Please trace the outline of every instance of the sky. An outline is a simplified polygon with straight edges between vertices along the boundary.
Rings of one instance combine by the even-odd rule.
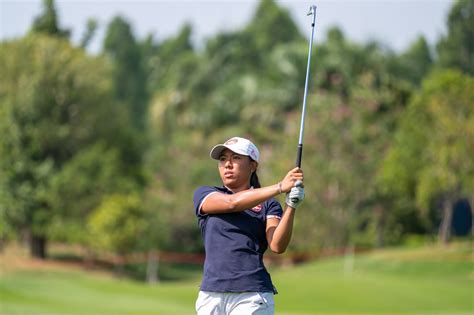
[[[203,47],[206,40],[221,32],[227,32],[241,29],[251,20],[259,0],[172,0],[57,0],[55,1],[61,27],[71,29],[73,42],[78,43],[84,32],[87,20],[92,17],[99,21],[99,29],[87,50],[94,53],[100,52],[107,25],[115,15],[121,15],[131,23],[135,36],[142,39],[152,32],[158,42],[176,34],[185,22],[189,22],[193,27],[193,41],[198,48]],[[446,21],[449,10],[453,3],[453,0],[345,0],[291,1],[275,0],[279,5],[287,9],[303,34],[309,39],[311,31],[311,18],[306,15],[311,4],[317,4],[315,39],[316,43],[324,40],[327,30],[333,26],[338,26],[351,41],[362,43],[372,40],[377,40],[393,50],[400,52],[406,49],[420,35],[424,35],[430,44],[434,45],[440,36],[446,33]],[[29,29],[34,18],[42,11],[42,0],[0,0],[0,40],[22,37]]]

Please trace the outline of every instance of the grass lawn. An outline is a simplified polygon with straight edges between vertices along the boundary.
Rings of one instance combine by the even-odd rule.
[[[451,315],[474,314],[474,272],[472,244],[465,242],[453,244],[447,248],[435,246],[412,249],[395,249],[379,251],[350,258],[332,258],[295,267],[271,269],[272,278],[280,293],[276,297],[276,314],[284,315],[309,314],[408,314],[413,315],[442,314]],[[6,260],[2,262],[0,284],[0,315],[18,314],[25,315],[59,315],[94,314],[101,315],[140,314],[194,314],[194,302],[197,295],[200,273],[180,281],[169,281],[153,286],[127,279],[117,278],[105,273],[92,272],[79,268],[13,268],[4,264]]]

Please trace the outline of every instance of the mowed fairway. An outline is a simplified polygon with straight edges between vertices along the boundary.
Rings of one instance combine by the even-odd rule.
[[[275,282],[282,294],[277,296],[278,314],[418,314],[444,314],[448,315],[465,314],[474,314],[474,268],[472,250],[469,244],[459,245],[449,248],[435,247],[413,250],[395,250],[381,251],[357,257],[352,261],[348,259],[329,259],[325,261],[300,267],[290,271],[280,270],[274,273]]]
[[[442,314],[450,315],[473,314],[474,286],[473,254],[471,244],[466,242],[454,244],[448,247],[426,247],[415,249],[400,249],[379,251],[351,258],[332,258],[291,268],[272,269],[272,277],[280,293],[276,297],[276,314],[286,315],[307,314]],[[78,268],[54,270],[50,268],[37,270],[6,267],[2,262],[0,286],[0,314],[49,315],[59,314],[64,315],[89,314],[105,315],[120,314],[194,314],[194,301],[198,290],[199,274],[190,280],[175,282],[167,282],[154,286],[126,279],[119,279],[103,273],[90,273]]]

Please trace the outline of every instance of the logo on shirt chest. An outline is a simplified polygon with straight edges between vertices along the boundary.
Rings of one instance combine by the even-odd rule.
[[[262,209],[262,204],[260,204],[250,209],[252,211],[257,213],[261,211]]]

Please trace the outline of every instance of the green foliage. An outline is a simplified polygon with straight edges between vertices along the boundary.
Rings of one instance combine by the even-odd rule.
[[[306,131],[305,167],[307,186],[313,198],[306,200],[301,216],[301,221],[297,221],[292,248],[308,250],[324,246],[343,246],[348,243],[367,245],[380,245],[399,242],[405,233],[425,232],[425,228],[416,213],[413,194],[393,193],[395,188],[386,189],[379,179],[383,161],[399,123],[399,119],[416,87],[431,69],[432,59],[427,41],[422,36],[404,53],[399,56],[387,50],[379,43],[355,44],[347,41],[339,28],[332,28],[327,35],[327,41],[315,48],[310,91],[321,88],[309,96],[310,108]],[[207,151],[203,149],[236,134],[251,136],[268,154],[261,166],[263,182],[269,184],[277,181],[293,165],[307,56],[307,42],[294,35],[291,40],[274,36],[274,42],[264,39],[263,29],[268,30],[277,10],[273,1],[262,1],[254,19],[243,31],[218,35],[207,42],[205,54],[200,58],[193,54],[192,72],[181,75],[187,83],[157,93],[151,107],[152,125],[159,127],[151,132],[166,134],[165,141],[162,136],[156,139],[162,155],[156,161],[163,161],[176,166],[156,171],[160,179],[166,178],[167,185],[177,180],[168,170],[180,169],[192,174],[194,169],[205,169],[205,161],[197,156],[207,156]],[[203,178],[214,179],[212,168],[196,180],[179,178],[181,184],[170,190],[179,196],[192,194],[192,188],[204,184]],[[165,148],[176,143],[178,138],[185,139],[182,146],[188,152],[194,152],[186,159],[187,152],[180,152],[181,158],[194,161],[191,166],[174,161],[177,150]],[[178,198],[172,203],[184,211],[189,211],[189,205]],[[273,45],[271,50],[261,48],[262,43]],[[181,82],[179,73],[175,72],[174,82]],[[407,152],[407,158],[413,161],[413,152]],[[180,55],[176,53],[179,65]]]
[[[90,19],[79,49],[62,39],[65,33],[59,29],[53,1],[45,1],[44,13],[36,20],[28,37],[0,44],[0,132],[8,136],[0,138],[0,234],[10,237],[27,231],[61,241],[88,244],[87,226],[93,229],[100,248],[123,253],[137,249],[200,251],[202,246],[192,207],[192,193],[199,185],[221,185],[214,161],[208,158],[209,148],[235,135],[252,138],[263,152],[258,175],[265,186],[279,181],[294,164],[304,87],[308,44],[285,9],[273,0],[261,0],[250,23],[240,30],[217,34],[196,51],[192,44],[192,27],[186,23],[175,36],[158,42],[150,35],[142,40],[135,38],[130,22],[117,16],[109,23],[101,57],[88,56],[84,50],[98,25]],[[474,199],[473,167],[469,157],[473,155],[472,78],[457,72],[432,72],[432,68],[457,68],[469,75],[472,50],[472,3],[458,0],[453,6],[448,21],[448,33],[437,44],[438,55],[431,55],[430,45],[423,36],[416,39],[405,52],[397,54],[378,42],[352,43],[337,26],[328,30],[325,40],[314,46],[309,90],[303,165],[308,196],[298,213],[290,251],[315,251],[324,247],[339,247],[348,245],[379,246],[401,242],[406,234],[432,232],[433,210],[438,204],[464,197]],[[124,225],[123,238],[112,230],[130,219],[131,226]]]
[[[257,51],[262,52],[268,52],[273,48],[280,44],[284,44],[296,41],[302,39],[297,27],[287,10],[277,5],[274,0],[261,0],[252,19],[247,27],[246,32],[251,33],[254,39]]]
[[[86,29],[82,37],[80,42],[80,46],[85,49],[88,45],[94,36],[98,27],[98,23],[96,19],[90,18],[89,20],[88,18],[86,25]]]
[[[159,56],[163,59],[165,63],[170,61],[178,55],[184,53],[193,51],[191,40],[192,30],[192,26],[186,23],[180,30],[175,38],[171,38],[166,40],[160,44],[159,49]]]
[[[85,148],[79,152],[70,160],[64,166],[51,180],[49,189],[48,202],[55,211],[50,220],[48,234],[54,239],[68,242],[85,244],[89,241],[88,236],[83,232],[88,216],[100,204],[104,195],[110,194],[121,191],[125,192],[134,188],[132,182],[121,175],[119,154],[116,149],[107,149],[104,145],[95,144],[90,147]]]
[[[43,0],[43,10],[42,14],[35,18],[30,32],[36,33],[40,33],[52,36],[55,36],[63,38],[68,38],[70,34],[70,30],[60,29],[56,9],[54,5],[54,0]]]
[[[424,151],[422,157],[426,156],[426,160],[422,159],[426,163],[421,170],[419,182],[417,189],[417,202],[423,208],[427,208],[430,200],[436,195],[442,192],[452,191],[465,196],[473,192],[474,186],[474,161],[470,158],[474,153],[474,149],[472,145],[474,138],[474,134],[472,126],[474,122],[474,79],[457,72],[446,72],[428,78],[418,99],[414,101],[413,107],[426,116],[427,122],[424,127],[427,142],[424,143]]]
[[[472,78],[453,71],[432,74],[424,83],[421,92],[408,107],[402,118],[401,126],[396,136],[396,144],[389,153],[385,171],[386,180],[394,191],[404,194],[416,193],[418,205],[426,210],[431,199],[442,191],[457,191],[461,188],[464,194],[468,194],[471,188],[474,169],[470,158],[474,134],[471,126],[473,122],[472,106],[474,82]]]
[[[472,39],[474,36],[474,2],[470,0],[457,0],[450,10],[447,21],[448,33],[440,39],[437,45],[437,50],[439,57],[439,63],[441,67],[450,67],[458,69],[470,75],[474,75],[474,43]]]
[[[356,63],[347,56],[354,55],[355,46],[353,47],[346,41],[342,32],[339,28],[333,27],[327,31],[327,42],[316,51],[317,57],[317,63],[319,66],[318,72],[320,72],[318,78],[321,87],[327,90],[332,91],[347,97],[349,84],[348,80],[352,77],[352,68]]]
[[[141,197],[135,193],[131,193],[127,195],[112,195],[105,198],[99,206],[88,219],[89,242],[93,249],[110,251],[122,255],[129,252],[138,245],[140,240],[143,236],[147,223],[144,209],[142,205]]]
[[[101,194],[116,189],[125,181],[136,183],[137,174],[130,171],[134,166],[132,146],[127,143],[127,128],[125,116],[113,101],[109,79],[110,71],[103,59],[86,56],[83,50],[71,47],[67,41],[41,36],[29,36],[21,40],[5,43],[0,46],[0,67],[3,74],[0,86],[0,128],[7,136],[0,139],[0,165],[2,198],[0,207],[8,225],[16,229],[45,237],[55,235],[65,238],[67,226],[60,225],[78,219],[73,230],[78,232],[67,236],[68,240],[80,241],[77,235],[81,229],[81,218],[98,202]]]
[[[86,130],[85,125],[95,122],[89,114],[94,98],[101,94],[100,89],[94,88],[98,93],[90,93],[92,85],[89,81],[92,75],[83,72],[86,68],[95,69],[94,73],[100,74],[100,67],[97,61],[85,59],[83,53],[71,48],[66,42],[43,37],[36,38],[28,37],[23,40],[2,45],[0,53],[2,76],[1,104],[2,110],[1,128],[9,137],[2,137],[1,150],[2,187],[8,191],[9,200],[5,200],[3,206],[12,217],[9,221],[19,228],[30,227],[38,233],[44,234],[47,227],[46,221],[51,212],[46,201],[46,193],[49,179],[80,145],[93,137],[92,130]],[[100,88],[101,84],[99,80],[94,83]]]
[[[401,118],[400,127],[395,136],[395,143],[388,154],[383,169],[382,176],[386,189],[399,196],[411,196],[422,213],[427,214],[429,209],[440,199],[449,202],[451,207],[458,198],[471,195],[473,190],[474,174],[474,165],[470,157],[474,154],[472,145],[474,134],[472,129],[473,119],[474,80],[470,77],[456,71],[435,72],[424,81],[420,93],[414,98]],[[449,213],[443,213],[443,220],[450,220]],[[450,223],[444,227],[450,230]]]
[[[431,68],[433,61],[428,44],[426,40],[422,35],[417,40],[413,42],[406,52],[405,52],[399,57],[399,61],[397,65],[398,70],[396,70],[400,77],[406,79],[410,82],[415,85],[420,85],[422,80],[429,72]]]
[[[152,59],[153,67],[150,77],[155,94],[151,112],[160,114],[162,118],[161,124],[168,130],[171,119],[175,128],[200,128],[208,135],[213,129],[239,122],[253,126],[257,122],[262,122],[276,129],[282,128],[283,123],[278,114],[281,109],[288,110],[295,107],[301,88],[297,83],[301,81],[300,71],[304,68],[305,53],[307,48],[297,44],[303,40],[294,23],[290,18],[288,12],[279,7],[272,1],[262,1],[254,18],[244,30],[231,33],[219,34],[207,42],[204,55],[200,56],[193,52],[189,37],[191,30],[189,26],[183,27],[178,36],[165,41],[158,46],[156,59]]]
[[[141,52],[140,48],[135,39],[130,25],[124,18],[117,16],[109,23],[104,43],[104,51],[107,57],[112,61],[113,69],[112,79],[113,83],[113,89],[116,99],[122,102],[126,107],[134,127],[139,131],[143,131],[145,127],[145,117],[147,109],[146,102],[147,104],[146,75],[143,66]]]

